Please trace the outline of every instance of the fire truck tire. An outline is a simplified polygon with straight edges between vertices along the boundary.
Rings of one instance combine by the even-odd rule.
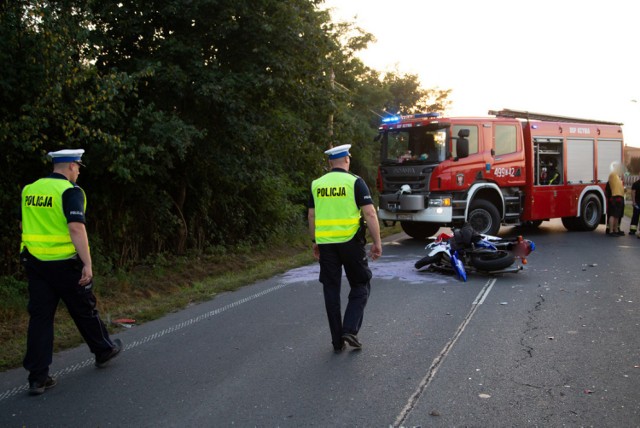
[[[564,227],[569,231],[575,231],[579,230],[577,222],[578,218],[576,217],[564,217],[561,219]]]
[[[592,231],[598,227],[602,213],[602,205],[600,199],[593,193],[591,194],[587,194],[584,198],[581,205],[581,215],[575,218],[578,230],[585,231]]]
[[[411,237],[415,239],[422,240],[426,239],[426,238],[436,234],[440,228],[440,225],[434,223],[414,222],[401,222],[401,227],[404,232]]]
[[[510,252],[502,250],[500,250],[493,252],[487,252],[471,256],[470,263],[471,265],[480,270],[487,271],[494,271],[504,269],[512,265],[515,260],[515,256]]]
[[[473,201],[470,207],[467,221],[477,233],[491,235],[496,235],[500,228],[500,215],[498,209],[489,201],[479,199]]]
[[[424,257],[417,261],[414,265],[416,269],[420,269],[425,266],[435,263],[439,262],[442,258],[442,253],[438,253],[438,254],[432,256],[428,255]]]

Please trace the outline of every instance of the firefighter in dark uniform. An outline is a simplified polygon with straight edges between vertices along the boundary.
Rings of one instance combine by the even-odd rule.
[[[547,178],[547,184],[550,185],[556,185],[561,184],[560,181],[560,174],[557,168],[557,163],[555,159],[551,158],[548,163]]]
[[[308,220],[314,255],[320,261],[320,273],[319,280],[323,285],[325,303],[334,351],[339,352],[345,348],[345,342],[357,349],[361,349],[362,345],[357,336],[362,325],[364,310],[370,294],[370,281],[372,274],[369,268],[365,246],[366,240],[362,214],[373,241],[369,254],[373,261],[381,256],[382,250],[379,225],[375,208],[368,188],[363,179],[349,172],[350,160],[349,150],[351,146],[347,144],[336,147],[326,151],[332,168],[330,172],[312,182],[312,193],[309,203]],[[343,318],[341,314],[341,300],[340,295],[342,271],[343,267],[350,286],[347,306]]]
[[[555,159],[551,158],[547,158],[546,160],[543,160],[542,166],[542,170],[540,176],[540,184],[545,185],[556,185],[560,184],[560,174],[557,168],[557,163]]]
[[[629,235],[633,235],[638,233],[638,225],[640,217],[640,178],[632,184],[631,191],[633,210],[630,226]],[[640,233],[636,236],[640,239]]]
[[[27,351],[23,362],[25,369],[29,371],[29,395],[39,395],[56,385],[56,380],[49,375],[49,367],[52,362],[54,331],[54,316],[60,299],[64,302],[79,331],[95,357],[95,366],[102,367],[121,352],[122,342],[118,339],[112,341],[96,309],[96,299],[92,289],[92,265],[85,223],[85,213],[86,203],[84,191],[75,184],[80,173],[82,149],[64,150],[48,153],[54,164],[53,173],[26,186],[22,191],[21,218],[22,231],[21,261],[27,271],[29,296],[28,309],[30,316],[27,338]]]

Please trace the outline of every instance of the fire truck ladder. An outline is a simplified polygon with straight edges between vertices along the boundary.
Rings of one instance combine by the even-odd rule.
[[[497,117],[544,121],[559,122],[584,123],[594,124],[611,125],[623,126],[623,123],[586,119],[562,116],[550,115],[532,112],[507,109],[503,109],[498,111],[494,110],[490,110],[487,114],[492,115]]]

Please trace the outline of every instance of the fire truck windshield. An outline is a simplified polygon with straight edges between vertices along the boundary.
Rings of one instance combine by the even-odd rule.
[[[390,130],[383,136],[381,153],[383,163],[438,163],[446,160],[446,129],[431,129],[419,127],[415,128],[395,130]]]

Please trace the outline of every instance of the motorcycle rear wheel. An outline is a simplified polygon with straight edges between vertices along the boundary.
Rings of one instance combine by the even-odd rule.
[[[515,261],[515,257],[512,253],[503,250],[499,250],[494,252],[485,252],[477,254],[472,254],[470,260],[470,264],[478,270],[489,271],[494,271],[504,269],[512,265]]]

